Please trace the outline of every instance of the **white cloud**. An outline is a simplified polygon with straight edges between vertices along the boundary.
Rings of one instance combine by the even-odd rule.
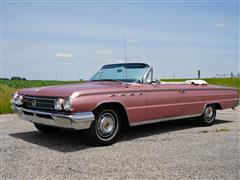
[[[65,59],[74,58],[74,55],[67,53],[59,53],[55,54],[55,57],[58,58]]]
[[[138,43],[140,41],[136,39],[128,39],[127,42],[130,43]]]
[[[101,56],[107,55],[111,55],[112,53],[112,51],[108,49],[101,49],[103,50],[99,50],[95,53],[98,55],[103,55]]]
[[[224,28],[225,26],[225,24],[223,23],[220,23],[216,24],[216,27],[220,28]]]

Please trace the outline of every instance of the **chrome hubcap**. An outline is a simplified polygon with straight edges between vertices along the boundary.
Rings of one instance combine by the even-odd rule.
[[[110,113],[104,113],[99,117],[98,126],[98,132],[100,136],[104,137],[108,137],[114,132],[115,128],[115,123],[116,121],[114,115],[113,115]]]
[[[205,116],[207,121],[211,121],[214,114],[214,111],[212,106],[208,106],[207,108],[206,106],[205,112]]]

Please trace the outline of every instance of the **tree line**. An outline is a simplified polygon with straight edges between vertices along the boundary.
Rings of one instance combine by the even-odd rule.
[[[13,77],[9,78],[11,79],[7,78],[0,78],[0,80],[28,80],[24,77],[21,77],[15,76]]]

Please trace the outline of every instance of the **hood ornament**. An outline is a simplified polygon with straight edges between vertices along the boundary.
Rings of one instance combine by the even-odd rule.
[[[32,106],[35,107],[36,107],[37,103],[35,98],[32,102]]]

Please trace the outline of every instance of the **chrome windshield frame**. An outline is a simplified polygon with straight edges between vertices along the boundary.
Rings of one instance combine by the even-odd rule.
[[[114,65],[120,65],[135,64],[143,64],[147,66],[146,70],[142,76],[141,78],[140,76],[139,82],[133,82],[136,83],[142,84],[146,83],[150,83],[150,82],[147,82],[147,79],[149,79],[149,74],[150,76],[151,81],[152,83],[153,79],[153,70],[152,66],[149,65],[144,63],[122,63],[118,64],[110,64],[102,66],[101,69],[95,74],[100,73],[101,73],[101,71],[105,68],[103,67]],[[126,75],[127,73],[127,67],[126,69]],[[92,81],[92,78],[89,80]],[[94,74],[93,78],[95,76]],[[123,82],[125,82],[124,80]]]
[[[151,76],[151,83],[153,80],[153,70],[152,66],[149,66],[148,70],[146,71],[142,79],[142,82],[143,84],[148,83],[147,80],[150,74]]]

